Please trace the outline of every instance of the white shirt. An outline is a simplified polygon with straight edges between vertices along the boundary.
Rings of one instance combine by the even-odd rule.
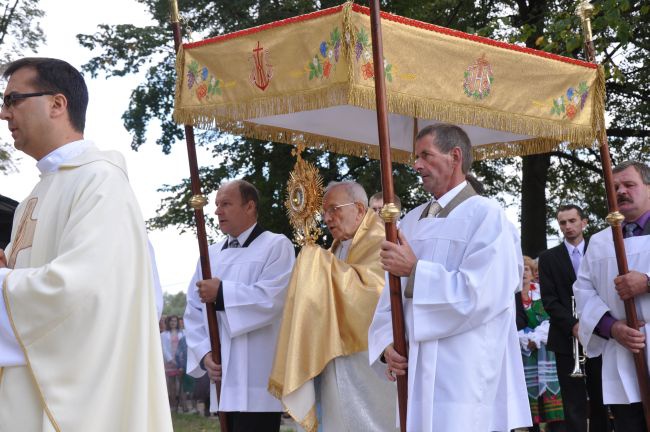
[[[249,228],[242,232],[239,236],[235,237],[228,235],[228,243],[232,242],[231,241],[236,239],[241,247],[242,247],[250,235],[257,224],[257,223],[252,224]]]
[[[579,252],[581,257],[584,257],[585,241],[583,240],[576,246],[575,246],[570,243],[565,239],[564,242],[565,245],[569,254],[569,256],[572,256],[574,249],[578,249]]]

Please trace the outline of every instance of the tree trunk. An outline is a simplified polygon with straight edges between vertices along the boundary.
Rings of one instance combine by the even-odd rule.
[[[523,156],[522,171],[521,220],[521,238],[522,250],[525,255],[535,258],[543,251],[547,249],[546,234],[546,200],[545,191],[550,163],[550,155],[546,154]]]

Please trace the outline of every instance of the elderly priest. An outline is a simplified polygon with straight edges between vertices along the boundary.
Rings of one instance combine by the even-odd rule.
[[[309,432],[318,429],[318,410],[324,432],[359,432],[394,431],[396,423],[396,391],[393,384],[380,380],[368,364],[367,333],[377,301],[384,285],[384,273],[379,264],[379,248],[384,236],[383,224],[373,211],[367,208],[367,195],[359,184],[352,182],[330,183],[326,190],[323,201],[324,220],[335,241],[329,251],[313,245],[304,246],[299,256],[292,276],[273,368],[269,384],[270,391],[282,400],[290,414]]]

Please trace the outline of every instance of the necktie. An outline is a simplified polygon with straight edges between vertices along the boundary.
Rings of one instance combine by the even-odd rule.
[[[239,248],[240,246],[240,245],[237,239],[235,238],[228,242],[228,247],[231,248]]]
[[[639,225],[634,222],[633,222],[626,224],[624,227],[624,238],[632,237],[635,236],[634,231],[638,226]]]
[[[432,201],[431,205],[430,205],[427,217],[436,217],[438,213],[442,210],[442,206],[436,201]]]
[[[578,248],[574,248],[571,255],[571,260],[576,276],[578,272],[580,266],[581,258],[581,254]]]

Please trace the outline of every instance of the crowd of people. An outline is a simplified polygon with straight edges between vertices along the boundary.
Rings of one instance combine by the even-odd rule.
[[[341,432],[395,431],[398,427],[396,379],[406,378],[408,432],[502,431],[516,430],[640,432],[647,426],[632,353],[646,352],[650,299],[650,166],[638,161],[623,162],[612,170],[630,272],[619,276],[611,227],[584,239],[587,221],[581,208],[570,203],[559,208],[556,214],[564,242],[540,255],[537,262],[522,254],[519,234],[497,201],[484,196],[477,180],[470,175],[473,147],[463,128],[447,124],[428,125],[417,133],[414,144],[415,168],[432,199],[407,212],[399,224],[397,243],[385,241],[385,225],[376,212],[382,205],[354,181],[335,182],[326,187],[321,217],[334,241],[329,249],[306,244],[297,256],[289,238],[266,230],[257,220],[262,210],[257,187],[240,178],[220,185],[216,195],[216,214],[223,239],[208,248],[212,279],[203,280],[199,264],[187,290],[187,304],[183,317],[168,316],[158,322],[153,267],[144,224],[120,154],[101,151],[83,137],[88,93],[79,71],[57,59],[27,58],[9,64],[0,119],[7,121],[17,149],[36,159],[42,179],[17,210],[11,242],[0,257],[0,431],[172,431],[171,411],[196,411],[198,398],[209,412],[223,412],[230,432],[278,432],[284,410],[308,431]],[[407,344],[405,352],[395,345],[390,294],[386,280],[391,275],[400,280]],[[221,347],[219,363],[212,354],[205,305],[214,305]],[[623,300],[635,299],[640,328],[628,327]]]

